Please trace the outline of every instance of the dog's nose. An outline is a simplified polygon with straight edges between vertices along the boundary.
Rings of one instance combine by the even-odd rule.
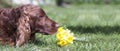
[[[56,26],[58,29],[59,25],[60,24],[55,24],[55,28]]]

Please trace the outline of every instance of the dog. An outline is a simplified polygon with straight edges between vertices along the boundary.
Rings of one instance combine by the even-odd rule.
[[[29,4],[25,5],[23,5],[19,7],[15,8],[1,8],[0,11],[0,43],[5,44],[9,44],[15,46],[22,46],[26,41],[30,40],[34,40],[35,38],[35,33],[41,33],[45,35],[50,35],[55,33],[55,31],[56,33],[59,26],[58,23],[57,23],[49,18],[48,17],[42,8],[40,8],[40,7]]]

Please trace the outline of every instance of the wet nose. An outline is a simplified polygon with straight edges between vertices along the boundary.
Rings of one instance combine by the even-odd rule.
[[[58,29],[59,25],[60,24],[55,24],[55,28],[56,26]]]

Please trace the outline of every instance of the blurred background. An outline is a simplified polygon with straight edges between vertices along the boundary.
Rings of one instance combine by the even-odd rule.
[[[41,5],[53,5],[62,6],[74,4],[76,5],[87,4],[120,4],[120,0],[0,0],[0,6],[3,7],[10,7],[23,4],[28,4]]]

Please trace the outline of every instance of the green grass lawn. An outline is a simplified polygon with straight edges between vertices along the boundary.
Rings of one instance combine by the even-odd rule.
[[[120,5],[81,5],[77,6],[71,5],[73,6],[67,6],[66,8],[53,6],[44,6],[43,8],[46,12],[49,17],[59,23],[60,25],[65,27],[69,29],[73,32],[75,37],[79,38],[79,40],[75,40],[73,44],[70,44],[64,47],[58,47],[56,44],[56,39],[55,34],[53,35],[42,35],[38,33],[37,33],[36,37],[36,41],[34,42],[28,42],[24,45],[21,47],[16,47],[16,48],[12,46],[4,45],[0,45],[0,51],[119,51],[120,49]]]

